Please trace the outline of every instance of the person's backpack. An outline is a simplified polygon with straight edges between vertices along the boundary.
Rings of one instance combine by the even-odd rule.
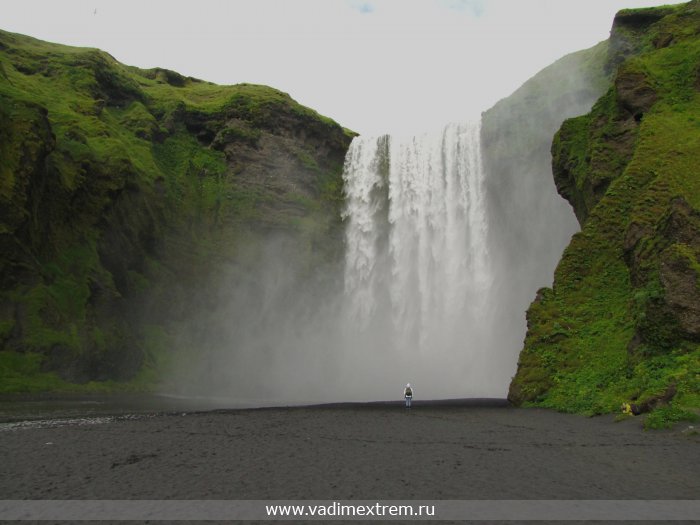
[[[412,389],[410,388],[406,388],[405,392],[405,396],[410,397],[412,397]]]

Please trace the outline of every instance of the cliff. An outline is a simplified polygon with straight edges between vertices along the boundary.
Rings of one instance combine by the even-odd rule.
[[[679,6],[623,11],[616,16],[611,34],[608,68],[613,74],[613,84],[587,115],[565,121],[552,143],[554,179],[559,193],[571,203],[581,226],[556,269],[553,287],[541,289],[527,313],[528,332],[508,398],[516,404],[528,403],[567,411],[594,414],[620,410],[621,403],[629,403],[636,414],[658,409],[647,419],[647,426],[663,426],[692,414],[700,405],[700,152],[700,40],[697,29],[700,23],[699,3],[695,1]]]
[[[153,379],[152,373],[174,344],[174,335],[192,312],[206,309],[219,285],[213,277],[224,269],[239,276],[256,268],[264,248],[262,239],[272,233],[297,247],[296,271],[302,272],[342,257],[340,206],[342,199],[342,164],[353,134],[273,88],[253,85],[219,86],[163,69],[142,70],[124,65],[100,50],[66,47],[0,31],[0,284],[0,392],[72,388],[67,382],[118,380],[144,385]]]

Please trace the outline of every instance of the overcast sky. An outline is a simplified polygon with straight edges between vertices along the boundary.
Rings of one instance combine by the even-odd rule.
[[[360,133],[377,134],[389,131],[424,131],[445,123],[474,117],[513,91],[536,72],[567,53],[592,46],[608,36],[614,14],[620,8],[656,5],[664,2],[649,0],[64,0],[3,0],[0,28],[66,44],[103,48],[123,63],[148,68],[158,66],[225,85],[243,82],[266,84],[288,92],[292,97]]]

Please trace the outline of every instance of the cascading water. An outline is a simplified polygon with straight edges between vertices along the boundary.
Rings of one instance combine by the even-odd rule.
[[[397,384],[408,381],[431,386],[428,398],[503,395],[511,370],[492,366],[494,316],[489,292],[494,279],[489,263],[489,242],[480,140],[480,123],[448,124],[440,134],[403,138],[384,136],[377,138],[355,137],[346,158],[344,174],[346,193],[346,251],[345,284],[346,310],[359,345],[368,353],[367,362],[379,362],[383,377]]]
[[[522,314],[527,304],[511,289],[526,278],[518,267],[523,265],[504,252],[491,199],[497,191],[511,198],[513,194],[487,178],[483,168],[480,123],[449,124],[439,133],[409,137],[355,137],[345,158],[345,268],[332,266],[309,277],[294,238],[266,239],[258,268],[242,277],[237,268],[227,282],[238,281],[216,310],[218,317],[201,326],[205,343],[195,366],[188,360],[177,383],[181,393],[201,392],[252,406],[267,404],[298,404],[343,401],[380,401],[400,398],[405,384],[411,381],[417,399],[505,397],[523,335]],[[344,276],[344,289],[334,286]]]
[[[346,260],[325,257],[337,246],[335,217],[303,216],[286,231],[243,234],[236,241],[240,255],[220,277],[219,295],[208,298],[175,340],[181,341],[182,358],[173,361],[172,384],[176,393],[214,396],[252,405],[386,400],[401,397],[406,382],[412,382],[417,399],[506,396],[526,331],[525,312],[541,287],[551,285],[555,267],[578,224],[568,204],[558,196],[552,180],[550,147],[552,136],[564,119],[587,112],[605,88],[596,75],[586,78],[588,55],[572,55],[540,77],[484,113],[481,124],[451,124],[439,133],[410,137],[355,138],[346,156],[344,173]],[[315,243],[327,243],[321,253],[315,254]]]

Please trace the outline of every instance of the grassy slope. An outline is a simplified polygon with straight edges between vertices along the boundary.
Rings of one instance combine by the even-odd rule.
[[[553,144],[555,170],[567,173],[556,182],[564,187],[583,224],[582,231],[574,237],[556,271],[553,289],[542,289],[528,312],[528,331],[517,374],[511,386],[510,398],[519,403],[526,402],[567,411],[591,414],[617,411],[623,402],[652,405],[675,387],[677,392],[670,404],[658,403],[658,409],[647,420],[648,426],[661,426],[690,414],[688,410],[700,407],[700,346],[694,336],[681,333],[673,314],[664,303],[665,290],[659,276],[663,259],[671,252],[687,260],[687,267],[694,268],[696,285],[700,285],[699,244],[676,242],[665,235],[664,227],[678,199],[683,199],[697,212],[700,208],[700,103],[698,76],[700,69],[700,40],[695,32],[700,20],[697,1],[677,8],[665,8],[664,17],[645,32],[640,52],[621,65],[614,85],[588,115],[566,122]],[[640,243],[631,247],[629,237],[639,231],[645,232]],[[623,17],[649,11],[627,11]]]
[[[284,226],[289,218],[282,212],[272,217],[276,202],[295,200],[306,216],[336,214],[341,196],[341,161],[323,163],[301,145],[294,151],[316,179],[312,195],[275,195],[235,179],[225,147],[236,142],[253,147],[262,135],[279,133],[280,122],[293,122],[330,141],[340,150],[346,147],[351,133],[273,88],[251,85],[219,86],[160,69],[146,71],[122,65],[100,50],[67,47],[0,31],[0,242],[3,247],[0,298],[0,391],[76,389],[50,370],[73,360],[83,361],[82,369],[62,374],[82,382],[91,379],[128,379],[140,370],[135,386],[147,385],[167,345],[167,329],[157,323],[141,327],[129,320],[132,306],[161,293],[167,280],[196,278],[207,261],[234,256],[236,232],[255,227],[262,201],[268,203],[267,225]],[[112,388],[115,383],[103,382],[80,388]],[[307,219],[292,228],[319,228]],[[242,124],[236,128],[226,124],[231,118]]]

